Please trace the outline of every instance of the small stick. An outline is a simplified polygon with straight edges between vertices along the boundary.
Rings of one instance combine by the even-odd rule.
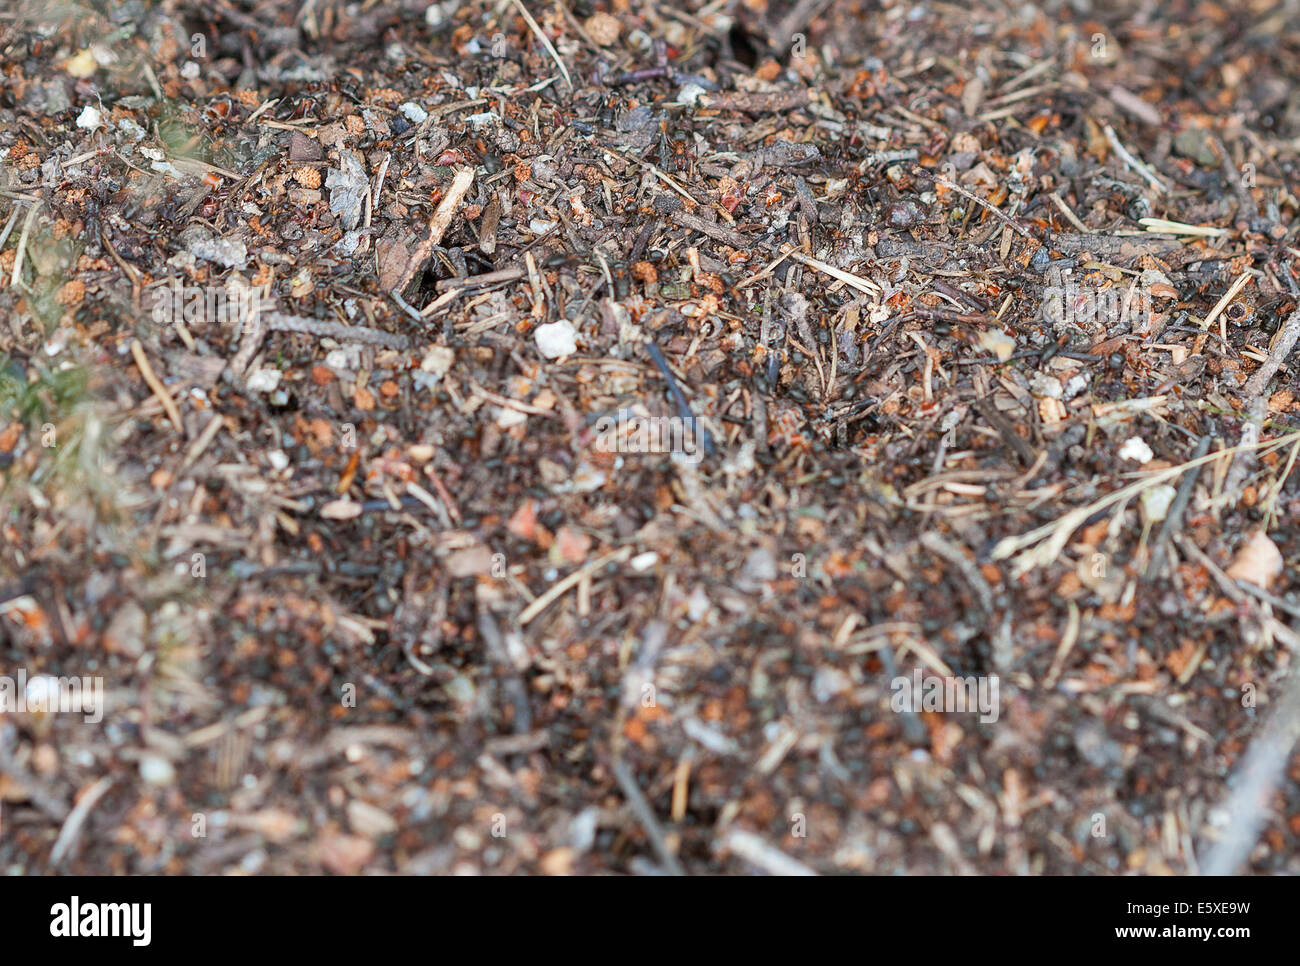
[[[116,780],[113,776],[104,776],[92,784],[79,799],[68,815],[55,842],[49,858],[49,866],[53,868],[58,866],[68,854],[74,844],[81,829],[94,807]]]
[[[233,356],[229,359],[225,375],[227,379],[236,382],[242,379],[245,372],[257,354],[267,329],[267,321],[261,309],[262,304],[260,299],[253,301],[248,312],[241,323],[240,344]]]
[[[1244,579],[1239,578],[1236,582],[1237,587],[1249,594],[1294,617],[1300,618],[1300,606],[1278,597],[1268,592]]]
[[[1233,790],[1224,806],[1229,818],[1224,837],[1212,844],[1203,867],[1203,874],[1210,876],[1232,875],[1247,860],[1270,813],[1273,793],[1285,778],[1286,766],[1300,730],[1300,674],[1293,665],[1281,694],[1275,701],[1273,711],[1263,729],[1252,742],[1235,772],[1235,780],[1228,783]]]
[[[456,172],[451,185],[436,209],[429,223],[430,231],[429,242],[431,247],[439,243],[453,219],[473,182],[475,173],[473,168],[463,167]]]
[[[954,182],[941,175],[931,172],[926,172],[918,168],[918,172],[926,174],[936,182],[956,192],[963,197],[987,210],[1009,227],[1024,237],[1029,238],[1034,237],[1031,233],[1017,222],[994,205],[980,198]]]
[[[789,51],[794,41],[794,37],[829,4],[831,0],[799,0],[794,7],[773,29],[769,36],[769,42],[772,48],[781,53]]]
[[[1208,330],[1210,326],[1224,311],[1248,281],[1251,277],[1249,272],[1243,272],[1219,300],[1201,325],[1202,330]],[[1220,337],[1226,342],[1226,319],[1220,326]]]
[[[673,178],[652,163],[647,162],[607,145],[598,145],[599,149],[642,167],[648,170],[679,194],[693,206],[700,203],[693,197]]]
[[[525,266],[517,265],[474,276],[458,277],[439,280],[435,285],[436,290],[440,292],[481,287],[518,280],[526,274]]]
[[[1093,233],[1077,216],[1058,193],[1053,193],[1048,196],[1067,219],[1080,233],[1088,234]]]
[[[283,331],[334,338],[339,340],[373,344],[388,348],[401,350],[409,347],[410,341],[407,337],[364,326],[355,326],[329,321],[277,313],[261,313],[260,317],[264,320],[269,331]]]
[[[652,360],[663,376],[668,385],[669,391],[678,411],[679,416],[697,430],[701,444],[707,456],[711,458],[716,457],[716,450],[711,433],[696,417],[661,351],[655,342],[649,341],[646,346]]]
[[[1158,194],[1163,194],[1166,190],[1162,182],[1140,161],[1135,158],[1122,144],[1109,124],[1103,126],[1103,131],[1112,147],[1125,163],[1147,181]]]
[[[542,318],[545,314],[545,306],[544,291],[541,276],[537,268],[534,256],[528,251],[525,255],[525,261],[532,297],[532,306],[531,313],[534,318]]]
[[[39,201],[32,205],[29,209],[20,234],[15,261],[11,277],[11,285],[16,287],[20,281],[28,238],[36,214],[41,205]]]
[[[871,282],[841,270],[825,262],[797,251],[790,251],[789,257],[836,279],[860,291],[873,296],[880,293],[879,288]]]
[[[626,546],[587,563],[556,583],[521,612],[517,621],[521,627],[526,625],[552,603],[585,577],[609,563],[625,561],[631,554],[632,547]]]
[[[992,617],[994,608],[993,591],[987,580],[971,560],[967,558],[960,548],[932,530],[923,534],[920,538],[921,545],[933,554],[954,565],[960,572],[975,593],[978,602],[986,617]]]
[[[452,522],[446,508],[442,505],[426,490],[413,481],[407,481],[406,486],[408,494],[421,502],[437,516],[444,527],[448,529],[452,529]]]
[[[187,470],[198,459],[211,443],[224,424],[224,418],[218,414],[213,416],[205,428],[187,450],[182,461],[181,472]]]
[[[1246,480],[1257,464],[1253,450],[1258,444],[1268,407],[1267,384],[1300,337],[1300,310],[1296,310],[1279,332],[1267,359],[1252,377],[1245,388],[1247,402],[1246,419],[1241,432],[1241,445],[1224,481],[1222,502],[1235,503],[1243,490]]]
[[[424,323],[424,316],[416,309],[403,299],[398,289],[394,289],[389,294],[403,311],[416,322]]]
[[[486,389],[476,382],[471,381],[470,385],[473,393],[499,406],[527,414],[540,416],[553,419],[562,419],[560,415],[552,410],[539,407],[501,395]]]
[[[669,874],[676,876],[684,876],[685,872],[676,856],[668,849],[662,829],[651,807],[638,786],[635,777],[628,766],[619,758],[614,758],[611,769],[623,793],[628,805],[636,816],[649,838],[652,847]]]
[[[752,240],[736,231],[722,227],[705,219],[680,210],[670,212],[670,217],[684,227],[696,231],[739,250],[745,250],[752,245]]]
[[[446,194],[441,200],[429,222],[429,235],[417,246],[395,288],[399,291],[403,290],[424,266],[432,252],[433,248],[438,245],[455,216],[474,179],[474,168],[462,167],[456,174]]]
[[[0,233],[0,249],[3,249],[4,244],[8,239],[17,221],[20,211],[19,207],[15,206],[4,228]]]
[[[1275,338],[1269,352],[1268,358],[1252,376],[1245,389],[1245,395],[1249,398],[1262,395],[1271,379],[1291,353],[1300,337],[1300,309],[1296,309],[1287,320]]]
[[[720,845],[727,851],[773,875],[784,876],[817,876],[816,871],[765,842],[758,835],[734,828],[727,832]]]
[[[691,748],[679,759],[674,776],[674,783],[671,804],[670,819],[675,823],[680,823],[684,819],[689,800],[689,784],[692,760]]]
[[[1143,218],[1138,221],[1149,232],[1167,234],[1212,237],[1227,235],[1228,231],[1224,229],[1207,226],[1194,225],[1158,218]]]
[[[1126,502],[1144,490],[1178,477],[1190,469],[1221,458],[1224,454],[1256,449],[1269,444],[1253,442],[1243,443],[1220,452],[1206,455],[1151,474],[1145,478],[1108,494],[1086,505],[1072,509],[1051,522],[1020,535],[1004,537],[994,547],[990,557],[994,561],[1003,560],[1022,551],[1016,560],[1013,575],[1017,577],[1035,566],[1051,562],[1056,559],[1069,541],[1070,536],[1094,514],[1109,507]]]
[[[671,65],[663,65],[630,71],[617,74],[604,80],[606,86],[619,86],[669,76],[671,72]]]
[[[502,666],[501,681],[502,689],[514,709],[512,728],[516,735],[528,734],[532,729],[532,719],[527,690],[511,657],[503,636],[490,609],[480,604],[477,623],[478,629],[490,656]]]
[[[152,368],[139,341],[133,340],[130,347],[132,355],[146,383],[160,402],[177,431],[183,434],[185,429],[178,407]]]
[[[426,465],[426,471],[435,490],[453,520],[457,525],[461,523],[462,518],[455,501],[431,463]]]
[[[1170,536],[1181,526],[1183,516],[1190,499],[1201,468],[1199,464],[1190,469],[1182,479],[1157,536],[1150,560],[1144,572],[1158,575]],[[1199,459],[1208,453],[1212,437],[1206,435],[1201,437],[1192,459]]]
[[[1053,689],[1064,667],[1065,660],[1070,652],[1077,642],[1081,619],[1080,613],[1077,606],[1073,601],[1069,601],[1067,625],[1057,649],[1047,675],[1042,682],[1042,687],[1047,690]]]
[[[962,551],[959,547],[932,530],[921,535],[920,542],[926,550],[952,564],[961,574],[971,588],[989,624],[989,639],[992,646],[993,663],[999,671],[1004,671],[1010,666],[1012,645],[1008,620],[1004,619],[1000,622],[996,621],[995,602],[992,587],[976,565]]]
[[[497,245],[497,235],[502,206],[499,195],[494,195],[483,215],[480,224],[480,232],[479,249],[486,254],[491,255],[495,253]]]
[[[574,86],[567,68],[552,43],[520,0],[514,0],[515,5],[530,28],[543,44],[549,55],[557,65],[569,89],[573,90]]]

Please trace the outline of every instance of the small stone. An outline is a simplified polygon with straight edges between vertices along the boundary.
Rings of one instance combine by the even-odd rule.
[[[293,131],[290,140],[289,155],[290,161],[297,163],[301,162],[320,161],[324,159],[324,152],[319,142],[301,131]]]
[[[586,19],[584,26],[589,36],[598,46],[607,47],[616,43],[621,33],[622,25],[618,19],[608,13],[598,12]]]
[[[102,114],[98,109],[88,104],[82,111],[78,117],[76,123],[77,128],[89,130],[93,130],[101,126],[102,122]]]
[[[273,392],[281,382],[282,374],[279,370],[271,368],[262,368],[252,373],[247,379],[246,387],[249,392]]]
[[[492,554],[488,547],[482,545],[478,545],[455,551],[448,556],[445,565],[448,575],[454,578],[461,578],[479,575],[485,575],[490,572],[492,564]]]
[[[319,845],[320,861],[328,871],[338,875],[355,875],[361,872],[373,855],[375,847],[371,841],[362,837],[335,833],[323,835]]]
[[[165,759],[155,755],[148,755],[140,759],[139,770],[144,783],[158,787],[172,784],[175,779],[175,770],[171,763]]]
[[[687,83],[680,88],[677,97],[677,103],[693,106],[697,105],[701,97],[707,93],[706,89],[699,85],[694,83]]]
[[[102,645],[107,652],[131,658],[139,658],[145,651],[146,614],[140,606],[132,601],[128,601],[117,610],[103,634]]]
[[[1132,460],[1141,464],[1146,464],[1153,458],[1154,454],[1148,444],[1139,437],[1135,436],[1125,441],[1118,453],[1119,458]]]
[[[575,564],[579,564],[585,561],[590,551],[592,544],[591,537],[581,531],[569,526],[561,526],[555,536],[555,541],[550,549],[550,557],[552,561],[557,563],[564,562]]]
[[[325,519],[342,520],[352,519],[360,515],[363,509],[361,504],[346,497],[326,503],[320,510],[320,516]]]
[[[922,219],[920,209],[914,204],[906,201],[889,204],[884,211],[884,221],[888,227],[898,229],[906,229],[919,224]]]
[[[350,352],[347,348],[333,349],[325,356],[324,365],[338,373],[346,373],[359,368],[360,363],[359,354],[354,351]]]
[[[1242,545],[1236,557],[1225,573],[1234,580],[1243,580],[1266,590],[1282,572],[1284,568],[1284,560],[1275,543],[1262,531],[1258,531]]]
[[[445,375],[449,370],[455,359],[455,351],[447,346],[435,346],[428,347],[420,364],[420,369],[439,378]]]
[[[814,676],[812,684],[812,692],[815,699],[820,703],[825,704],[837,696],[849,692],[852,688],[852,681],[844,671],[834,667],[824,666],[818,670]]]
[[[978,344],[980,348],[995,355],[1000,362],[1008,362],[1015,349],[1015,340],[999,329],[989,329],[980,334]]]
[[[759,547],[749,553],[743,566],[743,576],[752,581],[771,581],[777,579],[778,574],[776,560],[770,549]]]
[[[1140,500],[1141,511],[1147,523],[1157,523],[1166,519],[1170,507],[1176,496],[1175,488],[1167,484],[1162,484],[1145,490],[1141,493]]]
[[[573,864],[576,854],[572,848],[562,847],[551,850],[539,859],[539,869],[545,876],[567,876],[573,873]]]
[[[424,109],[414,102],[409,101],[402,104],[399,109],[405,118],[415,124],[423,123],[427,119],[428,114]]]
[[[185,244],[188,251],[196,257],[225,267],[241,270],[247,266],[247,248],[243,241],[233,238],[217,238],[208,230],[199,226],[194,226],[181,233],[181,239]],[[172,167],[169,162],[154,161],[154,165],[162,164],[166,167]]]
[[[547,359],[555,359],[570,355],[577,351],[576,330],[567,319],[538,326],[534,333],[538,351]]]
[[[656,551],[647,551],[637,555],[629,560],[629,568],[638,573],[643,573],[652,569],[658,564],[659,556]]]
[[[1174,151],[1184,157],[1192,159],[1199,165],[1209,168],[1217,168],[1220,163],[1219,157],[1212,143],[1209,130],[1199,126],[1195,126],[1184,129],[1176,135],[1173,141]]]
[[[397,831],[399,825],[392,817],[378,807],[359,800],[353,799],[347,805],[347,815],[349,824],[354,832],[368,839],[375,839],[390,835]]]
[[[536,536],[537,526],[536,512],[538,503],[532,499],[526,499],[520,504],[507,523],[507,530],[521,539],[532,542]]]
[[[497,427],[503,430],[526,423],[527,419],[527,414],[515,409],[508,407],[499,407],[496,423]]]
[[[76,54],[63,63],[63,68],[70,76],[80,79],[90,78],[99,67],[91,49],[87,48]]]

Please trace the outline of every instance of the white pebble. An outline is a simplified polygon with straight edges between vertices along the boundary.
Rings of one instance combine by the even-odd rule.
[[[100,111],[93,106],[87,105],[79,115],[76,122],[76,127],[84,129],[93,130],[102,125],[102,115]]]
[[[1153,458],[1154,454],[1148,444],[1141,437],[1134,436],[1125,441],[1118,453],[1119,458],[1132,460],[1140,464],[1146,464]]]
[[[1169,509],[1176,496],[1176,490],[1172,485],[1162,484],[1143,491],[1140,496],[1140,506],[1145,519],[1150,523],[1157,523],[1162,521],[1167,517]]]
[[[350,366],[348,353],[342,349],[335,349],[328,353],[324,361],[324,365],[328,368],[336,372],[344,372],[349,370]]]
[[[1016,344],[1014,339],[1000,329],[995,328],[984,331],[979,337],[978,343],[981,348],[994,354],[1000,362],[1007,362],[1014,352]]]
[[[275,390],[281,380],[282,374],[279,370],[268,368],[263,368],[254,372],[247,378],[246,389],[251,392],[271,392]]]
[[[629,562],[629,567],[636,572],[643,573],[651,569],[658,564],[659,557],[658,553],[654,551],[647,551],[632,558]]]
[[[157,756],[147,756],[140,759],[139,768],[142,779],[148,784],[156,786],[170,785],[175,780],[175,768],[166,760]]]
[[[689,105],[693,106],[697,105],[701,97],[707,93],[704,87],[694,83],[687,83],[680,88],[677,97],[677,103]]]
[[[567,319],[538,326],[535,332],[535,339],[539,351],[544,357],[552,359],[564,357],[577,351],[576,330]]]
[[[435,345],[428,348],[420,364],[420,369],[437,377],[445,375],[455,360],[455,351],[448,347]]]
[[[400,105],[400,110],[404,117],[414,124],[419,124],[428,118],[428,113],[417,104],[409,101]]]

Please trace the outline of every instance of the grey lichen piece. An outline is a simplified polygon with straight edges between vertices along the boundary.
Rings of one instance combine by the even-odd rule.
[[[189,253],[200,259],[228,268],[243,270],[247,265],[248,256],[247,247],[243,241],[234,237],[217,237],[203,226],[191,226],[181,233],[181,240]]]
[[[325,186],[330,189],[330,211],[340,216],[343,227],[348,231],[355,229],[361,220],[364,202],[369,186],[363,159],[359,151],[341,148],[339,152],[341,168],[329,168]]]
[[[364,326],[356,326],[274,312],[265,314],[266,328],[271,331],[285,331],[333,338],[340,341],[360,342],[398,350],[408,348],[411,342],[407,337]]]
[[[241,384],[246,370],[258,351],[266,331],[266,319],[264,314],[259,311],[251,311],[241,321],[240,346],[230,359],[224,374],[225,379],[232,384],[237,385]]]
[[[781,168],[794,167],[815,162],[821,158],[821,153],[815,144],[778,140],[772,144],[761,148],[745,156],[753,160],[760,161],[763,165]]]

